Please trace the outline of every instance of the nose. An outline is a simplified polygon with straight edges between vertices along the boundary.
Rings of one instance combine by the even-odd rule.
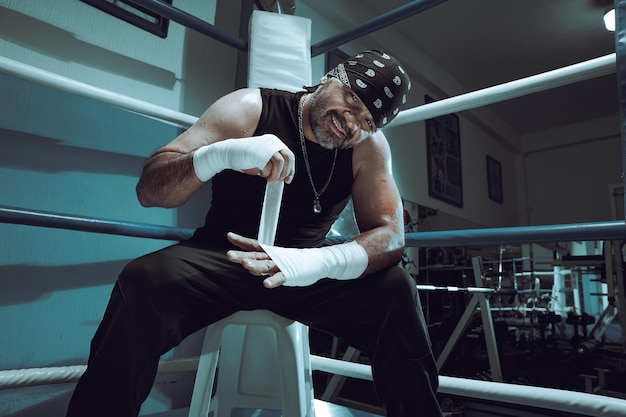
[[[346,122],[346,126],[353,134],[360,130],[360,126],[359,125],[357,116],[347,109],[344,113],[344,117]]]

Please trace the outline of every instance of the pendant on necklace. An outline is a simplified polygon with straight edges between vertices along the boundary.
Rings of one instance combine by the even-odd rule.
[[[322,211],[322,209],[319,198],[317,197],[316,196],[313,202],[313,210],[314,214],[320,214]]]

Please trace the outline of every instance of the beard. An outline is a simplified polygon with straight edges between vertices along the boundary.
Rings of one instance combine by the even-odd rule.
[[[324,110],[327,108],[326,104],[328,101],[324,94],[316,94],[311,97],[311,103],[309,109],[309,120],[315,139],[319,145],[327,149],[334,149],[338,148],[343,149],[354,146],[349,144],[354,135],[353,130],[348,128],[345,118],[338,112],[334,110]],[[339,124],[346,135],[342,137],[338,136],[332,128],[333,118]]]

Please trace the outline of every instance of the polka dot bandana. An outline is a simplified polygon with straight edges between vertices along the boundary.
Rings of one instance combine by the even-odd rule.
[[[371,50],[361,52],[329,71],[326,75],[336,78],[355,92],[364,103],[372,115],[377,127],[381,128],[391,122],[406,103],[411,86],[410,79],[397,60],[383,52]]]

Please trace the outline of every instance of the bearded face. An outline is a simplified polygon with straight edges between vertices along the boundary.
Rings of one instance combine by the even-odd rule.
[[[370,112],[354,103],[355,94],[335,80],[322,84],[310,98],[309,117],[310,125],[317,143],[328,149],[338,148],[342,149],[354,147],[372,133],[361,129],[362,119],[366,119]]]

